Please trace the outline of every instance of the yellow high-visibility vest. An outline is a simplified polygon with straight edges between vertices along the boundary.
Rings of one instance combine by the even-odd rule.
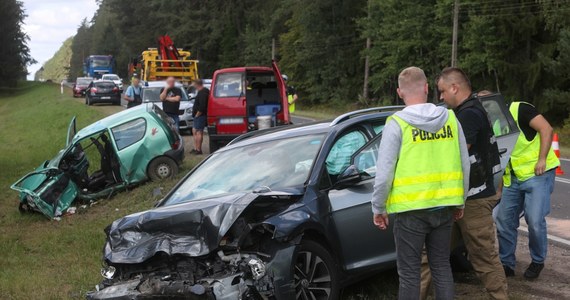
[[[294,113],[295,111],[295,103],[292,101],[294,100],[293,95],[289,94],[288,95],[289,111],[289,113]]]
[[[436,133],[430,133],[414,127],[397,116],[388,118],[397,121],[402,131],[402,142],[391,191],[387,200],[387,213],[397,213],[414,210],[426,209],[445,206],[460,206],[464,204],[464,187],[457,119],[453,111],[449,110],[448,119],[442,129]]]
[[[503,177],[504,186],[508,187],[511,183],[511,173],[512,171],[519,181],[525,181],[535,176],[534,170],[539,158],[540,148],[540,135],[537,133],[532,141],[528,141],[520,127],[519,122],[519,109],[521,102],[513,102],[509,109],[519,129],[519,135]],[[560,162],[551,148],[547,154],[546,165],[546,170],[552,169],[560,165]],[[525,104],[532,105],[527,103]]]

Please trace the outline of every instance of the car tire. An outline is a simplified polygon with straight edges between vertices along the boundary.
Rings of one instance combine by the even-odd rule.
[[[149,164],[147,172],[149,178],[153,181],[157,181],[169,178],[171,178],[178,173],[178,169],[179,169],[177,164],[174,160],[170,158],[165,156],[160,157],[156,158]]]
[[[327,300],[338,299],[340,295],[340,276],[334,259],[330,253],[323,246],[316,242],[309,240],[303,240],[300,245],[294,257],[293,264],[296,299],[305,300],[314,299],[321,300]]]

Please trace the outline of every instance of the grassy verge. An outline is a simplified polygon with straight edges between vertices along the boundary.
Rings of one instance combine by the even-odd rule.
[[[64,145],[68,123],[72,116],[77,116],[79,128],[104,117],[104,113],[86,106],[66,95],[60,95],[59,86],[47,84],[29,85],[15,93],[0,93],[0,154],[0,221],[0,253],[4,253],[0,261],[0,299],[56,299],[83,298],[86,291],[91,290],[100,279],[98,272],[100,267],[101,251],[104,241],[103,229],[114,220],[126,214],[150,208],[159,198],[152,195],[154,189],[161,188],[164,193],[174,185],[177,179],[158,183],[149,183],[132,190],[121,193],[108,200],[102,200],[87,210],[64,218],[60,222],[50,221],[40,215],[20,215],[17,209],[18,200],[16,192],[9,189],[9,185],[44,161],[53,157]],[[178,177],[187,172],[197,161],[187,159]]]

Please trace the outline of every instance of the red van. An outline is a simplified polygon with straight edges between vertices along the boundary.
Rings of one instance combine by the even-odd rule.
[[[208,104],[207,118],[210,152],[213,152],[240,135],[251,131],[271,127],[290,124],[286,87],[276,63],[272,61],[272,67],[241,67],[221,69],[214,72]]]

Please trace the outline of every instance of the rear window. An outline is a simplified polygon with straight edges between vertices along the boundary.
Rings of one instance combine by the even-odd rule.
[[[225,73],[218,75],[216,80],[214,94],[215,97],[238,97],[242,94],[243,90],[243,86],[242,73]]]
[[[109,80],[119,80],[119,77],[114,75],[104,75],[103,78]]]
[[[111,82],[97,82],[99,83],[95,83],[94,85],[99,88],[106,88],[111,89],[115,87],[115,84]]]
[[[77,84],[83,85],[87,85],[91,83],[91,80],[85,79],[78,79],[77,82]]]

